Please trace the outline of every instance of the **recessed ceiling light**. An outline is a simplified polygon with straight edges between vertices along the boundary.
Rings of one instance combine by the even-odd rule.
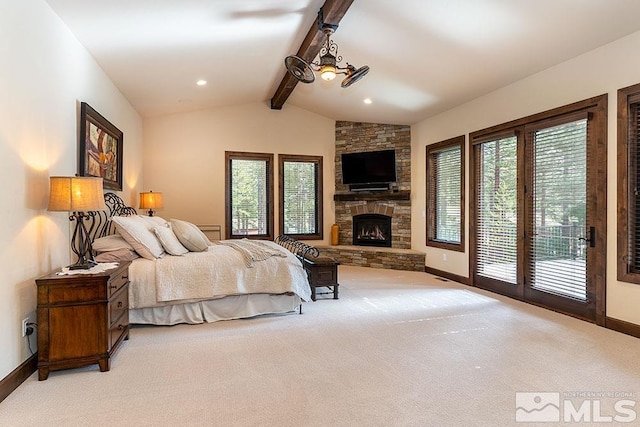
[[[195,83],[199,86],[203,86],[207,84],[207,81],[205,80],[199,80]]]
[[[372,100],[370,98],[366,98],[362,101],[366,104],[372,104]]]

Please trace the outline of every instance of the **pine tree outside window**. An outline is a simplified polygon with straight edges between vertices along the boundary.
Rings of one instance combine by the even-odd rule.
[[[300,239],[310,240],[323,238],[322,205],[322,156],[279,155],[279,194],[280,198],[279,213],[280,233]]]
[[[260,153],[226,152],[226,238],[240,238],[273,239],[273,154]]]

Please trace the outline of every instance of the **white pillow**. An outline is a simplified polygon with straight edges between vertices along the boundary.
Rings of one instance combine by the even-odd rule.
[[[175,255],[178,256],[183,255],[189,252],[180,242],[171,228],[170,224],[166,224],[165,226],[161,226],[155,227],[153,231],[162,245],[165,251],[171,255]]]
[[[149,216],[137,215],[144,219],[154,224],[154,228],[156,226],[164,226],[168,224],[168,220],[167,222],[164,218],[157,216]]]
[[[122,249],[135,250],[121,235],[113,234],[115,235],[108,235],[94,240],[92,244],[92,248],[97,252],[107,252]]]
[[[170,223],[174,233],[182,245],[188,249],[189,251],[196,252],[206,251],[208,247],[211,243],[204,233],[195,225],[186,221],[174,219],[170,219]]]
[[[164,250],[161,244],[152,230],[157,224],[142,217],[136,216],[122,217],[116,216],[111,219],[115,224],[117,230],[122,236],[135,250],[142,257],[153,260],[162,256]]]

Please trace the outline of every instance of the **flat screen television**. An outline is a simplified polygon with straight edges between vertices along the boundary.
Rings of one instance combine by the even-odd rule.
[[[391,183],[396,181],[396,163],[395,150],[386,150],[365,152],[347,153],[342,154],[342,180],[343,184],[368,184]]]

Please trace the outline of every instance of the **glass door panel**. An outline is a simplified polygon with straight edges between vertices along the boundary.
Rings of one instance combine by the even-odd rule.
[[[527,227],[531,234],[529,253],[529,278],[527,286],[535,290],[581,301],[587,301],[587,245],[588,241],[587,220],[587,120],[583,119],[561,125],[534,131],[530,135],[533,148],[532,198],[530,219],[532,223]]]
[[[478,164],[477,189],[477,235],[476,272],[477,276],[495,280],[513,285],[517,284],[517,225],[518,221],[517,210],[517,137],[513,136],[483,143],[477,147]]]

